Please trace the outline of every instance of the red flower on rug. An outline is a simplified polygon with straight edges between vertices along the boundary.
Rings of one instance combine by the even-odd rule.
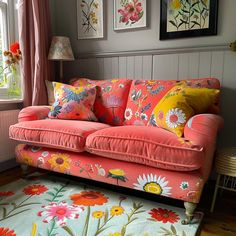
[[[42,194],[49,189],[43,185],[30,185],[32,186],[25,187],[23,190],[23,192],[27,195],[38,195]]]
[[[171,222],[169,223],[174,223],[178,221],[180,219],[178,215],[174,212],[170,210],[159,208],[158,209],[154,208],[148,213],[152,216],[152,218],[157,221],[162,221],[164,223]]]
[[[5,228],[1,227],[0,230],[0,236],[16,236],[15,232],[13,232],[15,231],[8,228]]]
[[[98,205],[102,205],[108,201],[108,198],[103,194],[99,192],[89,191],[84,191],[78,194],[74,194],[70,196],[70,198],[73,202],[76,205],[91,206]]]
[[[11,191],[8,191],[4,192],[0,192],[0,197],[4,196],[2,197],[8,197],[14,195],[15,193]]]

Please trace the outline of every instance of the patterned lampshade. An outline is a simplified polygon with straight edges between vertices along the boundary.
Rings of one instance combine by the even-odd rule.
[[[51,60],[58,60],[69,61],[74,60],[74,57],[71,46],[70,41],[68,37],[60,36],[54,36],[52,40],[49,52],[48,59]]]

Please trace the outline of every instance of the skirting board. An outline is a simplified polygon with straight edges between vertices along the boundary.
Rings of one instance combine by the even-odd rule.
[[[8,169],[10,169],[19,165],[20,164],[16,162],[15,158],[8,160],[4,162],[0,162],[0,172],[4,171]]]

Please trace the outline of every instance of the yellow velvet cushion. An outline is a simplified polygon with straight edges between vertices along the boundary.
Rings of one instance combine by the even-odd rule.
[[[151,119],[149,124],[154,124],[158,126],[166,129],[176,134],[180,137],[183,135],[184,127],[189,118],[191,118],[193,115],[206,112],[210,106],[214,104],[218,99],[219,94],[219,90],[215,89],[201,88],[197,88],[189,87],[185,85],[177,85],[170,90],[161,100],[155,107],[153,111]]]

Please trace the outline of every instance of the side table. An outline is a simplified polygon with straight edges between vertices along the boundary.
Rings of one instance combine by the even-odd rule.
[[[233,148],[226,148],[218,151],[216,154],[215,169],[218,175],[217,177],[214,194],[211,207],[210,212],[213,212],[217,194],[219,188],[231,191],[235,191],[236,193],[236,147],[231,147]]]

